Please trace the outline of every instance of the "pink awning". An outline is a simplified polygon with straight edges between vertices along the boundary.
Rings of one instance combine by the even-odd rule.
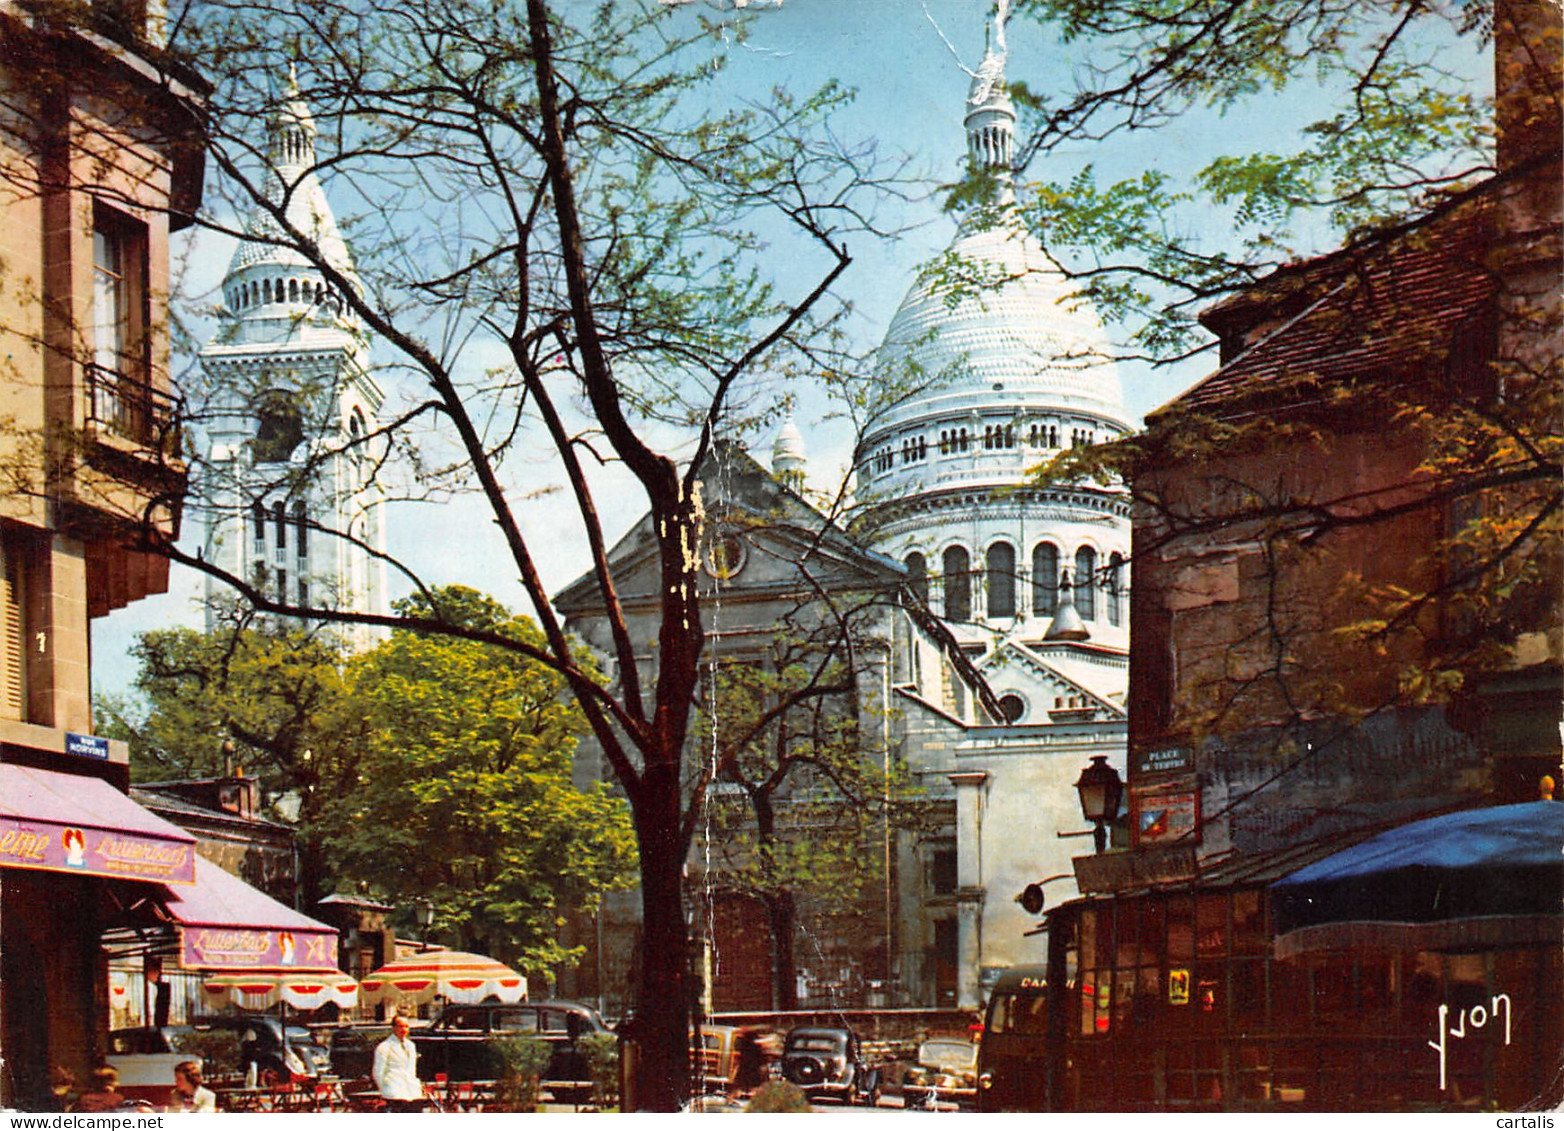
[[[180,927],[184,967],[214,969],[247,967],[332,969],[336,967],[337,930],[292,909],[200,857],[195,865],[195,887],[174,892],[165,907]]]
[[[0,763],[0,866],[186,885],[195,882],[195,837],[147,810],[102,779]]]

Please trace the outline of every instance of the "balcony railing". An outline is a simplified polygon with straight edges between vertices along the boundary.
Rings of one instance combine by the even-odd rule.
[[[156,452],[171,460],[178,460],[181,448],[181,431],[184,407],[182,398],[137,379],[90,363],[86,368],[87,396],[87,419],[95,429]]]

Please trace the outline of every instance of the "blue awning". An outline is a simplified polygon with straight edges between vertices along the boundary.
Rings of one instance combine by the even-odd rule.
[[[1477,946],[1530,945],[1540,938],[1558,938],[1564,909],[1564,804],[1541,801],[1458,812],[1414,822],[1374,837],[1304,867],[1271,885],[1279,955],[1326,947],[1376,945],[1436,949]]]

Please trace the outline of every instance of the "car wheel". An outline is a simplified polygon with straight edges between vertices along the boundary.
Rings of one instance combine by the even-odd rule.
[[[795,1084],[806,1086],[818,1084],[824,1082],[824,1068],[820,1062],[812,1058],[805,1057],[789,1062],[784,1071],[785,1077]]]

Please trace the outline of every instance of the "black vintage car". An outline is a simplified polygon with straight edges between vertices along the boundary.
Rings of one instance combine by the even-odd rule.
[[[609,1031],[594,1009],[574,1002],[544,1001],[539,1003],[448,1005],[428,1027],[414,1030],[410,1035],[418,1050],[418,1074],[426,1080],[442,1074],[450,1081],[495,1079],[504,1075],[504,1064],[494,1043],[505,1038],[528,1037],[544,1040],[552,1046],[552,1054],[542,1079],[544,1087],[556,1091],[551,1085],[583,1084],[591,1079],[586,1061],[576,1044],[581,1038]]]
[[[801,1088],[810,1099],[828,1096],[849,1104],[860,1101],[874,1107],[880,1098],[879,1073],[864,1064],[858,1037],[851,1029],[843,1027],[800,1027],[789,1031],[784,1045],[781,1062],[781,1071],[784,1078]]]

